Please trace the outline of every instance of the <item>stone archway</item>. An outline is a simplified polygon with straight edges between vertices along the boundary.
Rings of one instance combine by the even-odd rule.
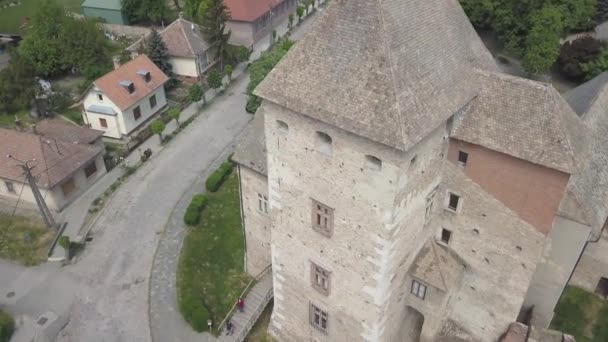
[[[424,322],[424,317],[419,311],[415,309],[410,306],[407,306],[404,320],[402,325],[401,332],[401,341],[406,342],[419,342]]]

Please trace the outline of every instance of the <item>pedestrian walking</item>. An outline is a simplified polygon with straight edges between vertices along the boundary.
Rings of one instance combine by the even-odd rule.
[[[241,298],[239,298],[237,302],[237,306],[238,306],[240,312],[243,312],[244,310],[244,300]]]
[[[226,335],[232,335],[234,327],[231,321],[229,319],[226,324]]]

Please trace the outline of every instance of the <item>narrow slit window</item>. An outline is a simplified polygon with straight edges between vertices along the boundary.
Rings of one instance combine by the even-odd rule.
[[[452,193],[449,193],[449,197],[448,208],[449,209],[453,211],[457,211],[460,202],[460,198],[459,196]]]
[[[452,234],[452,232],[451,231],[444,228],[443,228],[441,232],[441,241],[446,244],[449,244]]]
[[[333,153],[333,147],[332,145],[333,141],[331,137],[327,134],[323,132],[316,132],[317,144],[318,151],[324,154],[331,156]]]

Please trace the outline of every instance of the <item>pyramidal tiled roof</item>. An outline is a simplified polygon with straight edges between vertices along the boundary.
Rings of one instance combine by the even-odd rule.
[[[411,147],[472,99],[479,90],[472,72],[473,67],[491,70],[497,70],[495,62],[473,29],[457,0],[358,0],[358,1],[334,1],[304,39],[299,42],[255,90],[256,94],[267,100],[314,118],[378,142],[403,150]]]

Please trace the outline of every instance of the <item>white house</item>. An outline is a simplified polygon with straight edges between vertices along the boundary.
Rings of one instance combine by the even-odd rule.
[[[103,131],[105,137],[120,139],[128,135],[167,105],[164,85],[169,79],[147,56],[141,55],[121,66],[118,66],[111,72],[94,81],[84,99],[83,119],[92,128]]]
[[[196,80],[215,64],[215,60],[209,50],[209,45],[205,40],[202,35],[199,25],[183,19],[180,17],[159,33],[167,47],[169,58],[169,62],[172,66],[172,72],[176,75],[182,78]],[[126,49],[136,56],[143,49],[147,35]]]
[[[28,209],[35,208],[36,201],[32,191],[25,178],[19,160],[28,161],[37,184],[44,199],[50,209],[58,211],[62,209],[75,199],[100,177],[106,173],[106,169],[103,159],[103,144],[101,140],[102,132],[69,124],[57,119],[39,122],[29,133],[6,129],[0,129],[0,209],[7,209],[12,210],[18,203],[18,209]]]

